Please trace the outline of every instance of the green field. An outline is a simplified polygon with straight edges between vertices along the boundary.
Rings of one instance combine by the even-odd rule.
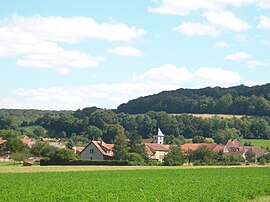
[[[159,169],[132,170],[115,170],[93,171],[61,172],[14,173],[1,173],[0,178],[0,190],[1,194],[0,201],[97,201],[194,201],[246,201],[256,198],[270,195],[270,167],[254,167],[242,168],[215,168]]]
[[[242,142],[243,144],[246,140],[247,142],[251,141],[252,145],[255,146],[260,146],[264,148],[266,148],[268,146],[270,149],[270,140],[255,139],[243,139]]]

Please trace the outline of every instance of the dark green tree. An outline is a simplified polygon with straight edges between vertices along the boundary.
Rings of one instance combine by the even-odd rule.
[[[164,163],[162,163],[166,166],[178,166],[183,165],[184,161],[184,156],[180,148],[181,147],[176,146],[172,146],[170,152],[165,156],[164,161]]]
[[[120,131],[119,129],[115,137],[113,142],[114,144],[113,150],[114,154],[114,158],[117,160],[125,160],[127,157],[128,150],[127,141],[126,137],[124,133],[124,128],[123,130],[122,126]]]

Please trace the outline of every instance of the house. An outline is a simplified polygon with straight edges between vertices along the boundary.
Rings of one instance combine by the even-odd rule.
[[[95,160],[109,160],[113,158],[114,154],[112,150],[114,144],[108,144],[102,141],[91,141],[79,154],[82,159]]]
[[[187,143],[180,146],[180,147],[183,152],[192,151],[194,151],[201,147],[206,147],[211,150],[216,152],[223,151],[225,146],[223,145],[212,144],[202,143]]]
[[[79,155],[85,147],[75,146],[71,149],[73,149],[75,154]]]
[[[48,143],[51,147],[52,146],[59,148],[66,148],[66,145],[60,140],[62,139],[54,138],[42,138],[42,142]]]
[[[162,162],[165,157],[170,150],[170,146],[168,145],[164,145],[164,135],[160,129],[158,129],[158,134],[153,136],[153,138],[152,142],[146,141],[142,141],[142,143],[145,147],[146,154],[147,154],[150,159],[155,159],[153,160],[161,161]]]
[[[0,148],[6,144],[7,140],[6,140],[1,137],[0,138]]]
[[[26,145],[31,148],[35,143],[36,142],[34,138],[30,138],[24,135],[22,136],[18,136],[19,139]]]
[[[268,151],[260,147],[254,146],[244,146],[241,142],[240,140],[234,139],[230,139],[232,140],[228,140],[227,144],[225,146],[224,151],[224,155],[227,155],[238,154],[242,156],[246,159],[246,154],[248,151],[252,151],[255,154],[256,158],[260,157],[267,153],[268,153]]]

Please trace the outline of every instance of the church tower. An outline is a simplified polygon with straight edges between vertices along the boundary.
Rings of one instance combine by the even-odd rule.
[[[162,144],[164,144],[164,135],[160,129],[159,127],[158,130],[158,134],[153,136],[153,143]]]

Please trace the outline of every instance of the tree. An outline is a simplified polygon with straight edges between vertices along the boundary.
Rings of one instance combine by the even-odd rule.
[[[15,164],[15,161],[21,161],[19,162],[23,161],[23,162],[30,157],[30,153],[28,149],[23,149],[25,150],[15,152],[11,154],[11,156],[14,161]]]
[[[205,137],[201,136],[196,136],[192,139],[192,143],[204,143],[205,141]]]
[[[248,150],[245,155],[246,156],[246,160],[249,162],[255,162],[256,160],[256,154],[250,150]]]
[[[46,128],[45,130],[42,126],[38,126],[33,130],[33,134],[38,137],[44,137],[46,133]]]
[[[116,136],[124,131],[124,129],[121,125],[117,124],[108,124],[110,125],[106,125],[103,132],[103,140],[108,143],[112,143],[114,140],[114,139]]]
[[[129,153],[127,156],[127,160],[128,160],[130,165],[144,165],[144,158],[140,155],[137,153]]]
[[[6,151],[8,151],[12,153],[19,152],[26,148],[26,147],[22,141],[20,139],[16,138],[10,138],[12,139],[8,139],[8,141],[5,146],[4,149]]]
[[[200,147],[196,150],[191,153],[192,159],[193,162],[197,162],[209,164],[213,163],[213,162],[216,158],[218,153],[214,152],[205,146],[201,146],[203,147]]]
[[[164,165],[169,166],[176,166],[183,165],[184,161],[184,157],[182,152],[180,148],[177,146],[173,146],[168,154],[165,156],[164,161]]]
[[[65,149],[57,149],[56,151],[50,154],[49,158],[51,162],[60,162],[64,163],[69,161],[72,160],[76,160],[77,158],[76,154],[74,154],[73,150]]]
[[[117,160],[125,160],[127,157],[128,149],[127,145],[127,141],[126,137],[124,133],[124,130],[121,126],[121,130],[119,130],[115,137],[113,143],[114,141],[113,153],[114,151],[114,158]]]
[[[230,128],[229,130],[228,128],[224,130],[220,130],[216,132],[213,136],[213,138],[217,144],[226,144],[229,139],[242,139],[242,137],[240,131],[234,128]]]
[[[87,138],[89,139],[87,140],[97,140],[101,139],[103,134],[101,130],[95,126],[91,125],[87,127],[83,130],[82,135]]]

